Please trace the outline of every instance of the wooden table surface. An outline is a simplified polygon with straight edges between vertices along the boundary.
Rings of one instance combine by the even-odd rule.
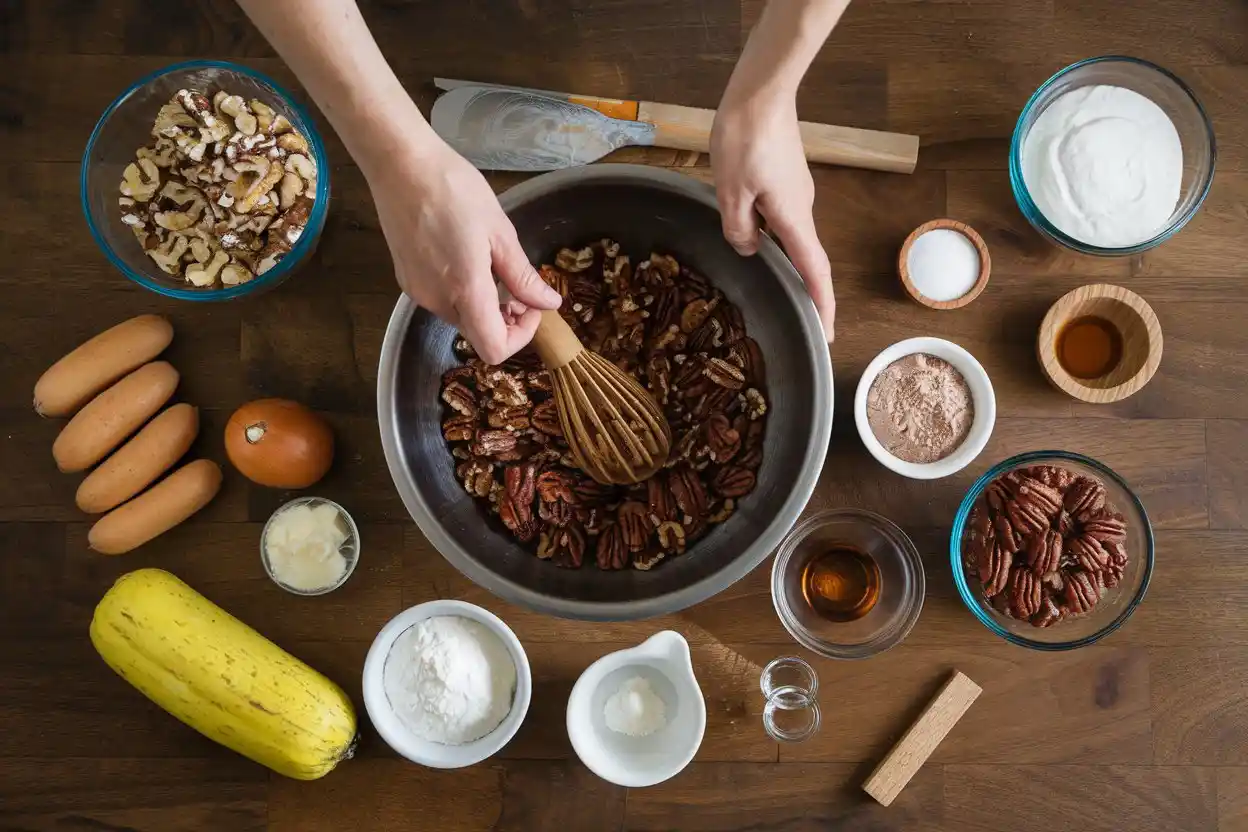
[[[556,620],[509,606],[471,585],[441,559],[410,520],[389,479],[376,431],[374,392],[381,337],[398,292],[363,178],[332,135],[334,203],[313,267],[274,293],[221,306],[167,302],[115,274],[90,238],[77,203],[78,159],[95,119],[113,97],[142,74],[183,57],[236,58],[293,84],[293,77],[229,0],[69,2],[0,2],[0,234],[4,234],[0,344],[0,830],[78,830],[338,832],[342,830],[1072,830],[1248,830],[1248,206],[1248,6],[1239,0],[1173,4],[1158,0],[857,0],[810,72],[799,99],[802,118],[922,134],[921,167],[911,176],[818,168],[818,224],[836,271],[840,313],[833,355],[839,404],[832,446],[813,507],[858,506],[886,514],[913,535],[927,563],[928,595],[921,619],[904,645],[865,663],[815,662],[822,679],[823,730],[811,742],[777,747],[760,728],[759,667],[773,656],[799,651],[774,617],[764,568],[695,609],[646,623],[592,624]],[[358,757],[315,784],[285,780],[207,741],[150,704],[102,665],[85,634],[93,605],[118,574],[148,564],[167,568],[359,697],[361,661],[380,625],[405,607],[434,598],[465,598],[500,613],[527,645],[536,689],[528,721],[499,758],[461,772],[428,771],[399,759],[366,727]],[[48,451],[59,425],[33,415],[29,390],[46,365],[91,334],[141,311],[168,314],[178,332],[169,356],[183,374],[179,397],[203,408],[199,453],[224,462],[220,430],[233,407],[260,394],[296,398],[329,413],[341,444],[334,472],[316,491],[346,504],[362,525],[363,563],[345,588],[321,600],[289,597],[264,577],[256,549],[261,522],[287,495],[250,486],[231,470],[221,496],[191,522],[135,553],[113,560],[87,552],[85,518],[72,507],[77,478],[58,474]],[[1102,53],[1127,53],[1163,63],[1195,88],[1213,118],[1219,141],[1218,175],[1204,209],[1176,239],[1140,257],[1106,260],[1071,256],[1041,241],[1014,207],[1006,172],[1007,141],[1019,109],[1036,86],[1067,62]],[[961,605],[951,585],[945,541],[955,506],[973,477],[1008,454],[1047,447],[1091,453],[1136,485],[1157,527],[1157,570],[1146,601],[1123,630],[1086,650],[1042,656],[990,636]],[[762,0],[378,0],[365,6],[377,37],[409,88],[427,104],[434,74],[714,106]],[[625,792],[594,777],[574,757],[563,726],[564,701],[576,676],[594,659],[669,626],[688,636],[709,709],[705,743],[687,771],[659,787]],[[884,345],[919,333],[947,337],[970,349],[991,372],[1000,413],[990,445],[968,471],[944,481],[918,484],[889,474],[860,447],[847,406],[861,369]],[[1165,357],[1156,379],[1132,400],[1104,408],[1077,404],[1045,384],[1032,343],[1045,309],[1065,291],[1096,280],[1123,284],[1151,301],[1165,332]],[[930,313],[905,300],[892,269],[896,250],[913,226],[945,214],[971,223],[991,247],[995,271],[984,296],[962,312]],[[857,786],[955,666],[982,685],[984,694],[890,809],[874,805]],[[664,151],[624,156],[706,175],[705,160]]]

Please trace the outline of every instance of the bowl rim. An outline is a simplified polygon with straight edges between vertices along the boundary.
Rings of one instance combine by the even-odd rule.
[[[525,718],[531,702],[532,690],[531,668],[522,643],[509,626],[495,614],[477,605],[454,599],[440,599],[415,605],[394,616],[380,630],[370,646],[362,671],[362,690],[365,709],[374,728],[390,748],[409,761],[432,768],[447,769],[461,768],[484,761],[498,752],[514,737]],[[497,636],[509,650],[516,670],[516,686],[511,710],[493,731],[477,740],[456,746],[438,744],[415,737],[402,726],[389,704],[384,685],[385,664],[394,643],[403,633],[422,621],[437,616],[458,616],[477,621]]]
[[[1164,340],[1159,320],[1151,306],[1144,298],[1128,289],[1112,284],[1100,283],[1080,287],[1065,294],[1049,307],[1038,331],[1036,346],[1041,367],[1052,384],[1077,400],[1101,404],[1117,402],[1134,395],[1151,381],[1160,365],[1163,356]],[[1056,357],[1056,343],[1063,327],[1070,319],[1069,310],[1074,304],[1095,300],[1113,300],[1125,305],[1140,317],[1147,333],[1147,355],[1139,370],[1130,377],[1111,387],[1100,388],[1091,386],[1066,371]]]
[[[1142,601],[1151,582],[1155,561],[1155,539],[1151,521],[1142,502],[1126,480],[1107,465],[1083,454],[1056,450],[1044,450],[1027,452],[1008,457],[990,468],[973,483],[959,505],[950,535],[949,553],[953,581],[960,599],[977,620],[995,634],[1016,645],[1045,652],[1057,652],[1075,649],[1095,643],[1120,628],[1131,616]],[[1143,522],[1143,531],[1146,543],[1144,574],[1136,594],[1116,618],[1100,630],[1082,638],[1061,642],[1041,642],[1010,632],[984,611],[967,580],[961,549],[964,528],[972,507],[988,484],[1004,473],[1022,466],[1053,460],[1077,462],[1093,469],[1099,474],[1117,483],[1129,497],[1135,510]]]
[[[163,296],[192,301],[226,301],[280,284],[314,249],[325,224],[328,209],[331,170],[323,140],[308,112],[284,87],[262,72],[232,61],[196,59],[174,63],[155,70],[136,80],[111,102],[98,119],[89,137],[81,158],[79,182],[80,205],[91,236],[111,264],[130,280]],[[115,251],[93,219],[90,204],[91,191],[88,173],[94,148],[103,130],[117,109],[134,93],[164,76],[183,71],[197,69],[221,69],[247,76],[273,90],[294,113],[305,137],[308,141],[317,167],[317,190],[312,210],[304,230],[290,251],[269,271],[237,286],[206,290],[167,285],[131,268]]]
[[[986,446],[995,427],[996,409],[995,391],[988,373],[969,351],[950,340],[929,336],[918,336],[897,342],[885,348],[867,365],[859,379],[854,398],[854,419],[861,440],[874,458],[895,473],[917,480],[939,479],[955,474],[976,459]],[[897,360],[916,353],[926,353],[948,361],[962,374],[972,392],[975,406],[975,418],[964,442],[951,455],[930,463],[911,463],[894,456],[882,444],[871,429],[867,413],[867,398],[871,387],[880,372]]]
[[[1212,187],[1217,165],[1217,145],[1212,122],[1198,97],[1188,84],[1172,72],[1150,61],[1125,55],[1110,54],[1083,59],[1067,66],[1055,73],[1039,86],[1023,106],[1012,133],[1009,150],[1009,176],[1012,190],[1020,210],[1031,224],[1052,240],[1078,253],[1107,257],[1125,256],[1143,252],[1163,243],[1183,228],[1201,208]],[[1057,228],[1044,215],[1032,199],[1023,178],[1021,152],[1024,139],[1023,126],[1028,116],[1044,94],[1063,77],[1081,69],[1099,63],[1121,63],[1132,64],[1154,72],[1175,84],[1190,100],[1202,118],[1209,151],[1209,173],[1191,206],[1151,238],[1131,246],[1119,247],[1102,247],[1080,241]]]
[[[834,398],[832,365],[820,319],[801,279],[789,259],[766,233],[760,236],[758,255],[768,265],[791,300],[802,323],[801,334],[811,348],[815,375],[812,411],[812,430],[803,463],[792,479],[792,490],[778,513],[742,555],[716,572],[678,590],[637,601],[585,601],[551,597],[499,576],[465,551],[447,534],[405,470],[397,438],[396,393],[399,347],[418,309],[407,295],[400,296],[388,324],[381,351],[377,384],[378,421],[384,455],[393,481],[406,508],[428,540],[463,575],[500,598],[544,614],[589,621],[636,620],[676,612],[713,597],[751,572],[771,554],[800,516],[815,488],[827,454],[831,433]],[[499,195],[504,211],[511,211],[531,200],[570,185],[629,184],[655,187],[694,200],[719,212],[713,187],[674,171],[640,165],[596,164],[552,172],[528,180]]]
[[[777,552],[772,565],[769,587],[772,603],[778,618],[791,637],[802,646],[825,658],[854,661],[872,658],[883,653],[904,642],[921,616],[926,594],[926,572],[921,555],[910,536],[897,524],[879,513],[857,507],[845,507],[820,511],[806,518],[791,531]],[[838,518],[857,519],[882,529],[899,539],[903,559],[913,572],[915,594],[900,620],[899,628],[887,638],[880,637],[848,648],[820,640],[801,631],[790,620],[795,618],[781,601],[785,566],[802,540],[829,520]]]

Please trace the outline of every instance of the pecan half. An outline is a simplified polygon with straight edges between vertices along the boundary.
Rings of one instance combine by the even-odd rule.
[[[483,498],[488,497],[493,479],[493,465],[487,460],[473,458],[457,467],[457,476],[467,492],[474,496]]]
[[[552,502],[548,502],[544,500],[539,501],[539,516],[541,520],[549,524],[560,527],[566,526],[574,517],[573,507],[565,501],[559,499]]]
[[[596,549],[596,558],[599,568],[603,570],[617,570],[624,569],[629,563],[629,554],[620,525],[616,522],[604,527],[598,538]]]
[[[530,422],[535,429],[548,436],[563,437],[562,427],[558,416],[557,406],[553,400],[548,400],[534,407],[529,416]]]
[[[993,519],[994,536],[1006,552],[1012,554],[1022,549],[1023,543],[1021,536],[1016,533],[1013,523],[1005,513],[995,515]]]
[[[1082,571],[1075,571],[1068,576],[1065,586],[1065,596],[1068,607],[1073,614],[1081,614],[1090,611],[1100,599],[1100,589],[1098,583],[1089,573]]]
[[[647,508],[642,503],[630,500],[623,503],[618,509],[617,520],[626,546],[631,553],[641,552],[648,543],[650,526],[647,521]]]
[[[1064,495],[1065,493],[1077,479],[1078,475],[1068,469],[1056,466],[1044,465],[1030,468],[1026,470],[1031,476],[1052,487]]]
[[[555,261],[556,267],[572,273],[582,272],[590,268],[593,264],[595,258],[594,249],[588,246],[578,250],[563,248],[556,254]]]
[[[723,326],[717,318],[709,316],[704,323],[688,337],[687,348],[694,352],[708,352],[723,346]]]
[[[571,474],[560,470],[550,470],[541,473],[536,480],[536,488],[541,500],[548,502],[553,502],[560,500],[574,504],[577,500],[573,487],[573,478]]]
[[[1101,542],[1113,542],[1124,543],[1126,539],[1126,521],[1121,515],[1103,510],[1092,517],[1085,517],[1082,523],[1082,527],[1084,536],[1093,538]]]
[[[1097,539],[1086,534],[1069,540],[1067,546],[1071,554],[1082,568],[1089,573],[1097,573],[1110,563],[1110,556]]]
[[[989,551],[989,559],[986,565],[981,561],[980,568],[980,573],[984,586],[985,595],[990,598],[999,594],[1005,590],[1009,580],[1013,554],[1005,549],[1001,540],[997,537]]]
[[[744,337],[732,345],[729,351],[728,358],[742,368],[747,383],[753,386],[760,386],[765,383],[765,365],[761,349],[755,340],[750,337]]]
[[[530,425],[530,409],[524,406],[517,407],[504,407],[491,411],[487,417],[487,421],[491,428],[507,430],[511,432],[525,431]]]
[[[1064,615],[1063,611],[1051,597],[1047,595],[1042,597],[1040,609],[1031,617],[1030,622],[1033,626],[1040,628],[1045,628],[1057,623],[1062,619]]]
[[[707,499],[702,483],[694,471],[685,464],[672,469],[669,479],[670,489],[677,505],[684,514],[691,517],[704,517],[706,513]]]
[[[475,418],[478,413],[475,396],[471,390],[461,381],[456,380],[443,387],[441,397],[453,410],[462,415]]]
[[[731,388],[723,387],[715,387],[699,397],[689,412],[695,419],[703,420],[715,413],[725,411],[734,400],[734,395]]]
[[[1058,569],[1063,549],[1063,538],[1058,532],[1050,530],[1032,535],[1027,541],[1026,554],[1028,565],[1035,575],[1041,576],[1047,573],[1054,572]]]
[[[759,420],[766,414],[768,406],[766,400],[758,389],[752,387],[747,389],[744,394],[744,405],[745,411],[751,420]]]
[[[673,554],[680,554],[685,551],[686,539],[685,529],[680,523],[673,521],[668,521],[660,524],[657,529],[657,535],[661,546],[665,552]]]
[[[518,440],[514,433],[503,430],[483,430],[478,433],[470,449],[474,455],[484,457],[501,455],[515,450]]]
[[[690,334],[702,326],[713,310],[716,304],[714,300],[697,299],[688,303],[681,312],[680,319],[681,330],[686,334]]]
[[[525,374],[525,383],[529,390],[536,392],[543,392],[548,393],[553,392],[553,383],[549,371],[543,369],[529,372]]]
[[[732,499],[725,499],[716,511],[713,512],[707,519],[708,523],[718,524],[726,521],[734,513],[736,502]]]
[[[990,483],[985,490],[985,498],[989,506],[996,512],[1000,513],[1005,511],[1007,505],[1011,498],[1011,495],[1009,490],[1001,479],[997,479]]]
[[[616,492],[614,488],[599,483],[587,477],[582,477],[573,482],[572,491],[575,498],[574,502],[591,505],[604,503],[612,499]]]
[[[676,515],[674,501],[664,475],[660,472],[647,481],[647,500],[649,511],[648,518],[651,524],[656,527],[665,522],[675,519]]]
[[[1023,475],[1007,481],[1007,485],[1012,491],[1018,502],[1026,504],[1032,509],[1039,511],[1045,518],[1047,524],[1053,520],[1061,510],[1063,505],[1063,495],[1057,490],[1030,476]]]
[[[721,358],[710,358],[704,366],[703,373],[707,378],[720,387],[735,391],[741,389],[745,383],[745,375],[741,368]]]
[[[726,498],[739,498],[751,492],[755,486],[755,476],[753,472],[740,466],[728,465],[720,469],[713,478],[713,486],[720,495]]]
[[[741,449],[742,437],[726,416],[721,413],[717,413],[710,416],[704,427],[705,435],[711,461],[721,464],[730,461]]]
[[[499,503],[500,517],[507,528],[523,542],[527,542],[537,535],[538,525],[532,513],[532,507],[535,495],[535,470],[532,465],[511,465],[504,470],[504,493]]]
[[[1042,506],[1031,498],[1018,497],[1007,504],[1006,513],[1014,529],[1024,535],[1043,532],[1050,526],[1050,520]]]
[[[461,365],[450,369],[444,372],[442,376],[442,383],[443,387],[450,385],[453,382],[458,381],[465,384],[474,381],[475,377],[475,373],[472,367],[465,365]]]
[[[442,430],[444,438],[447,442],[471,441],[475,433],[476,419],[470,416],[462,415],[455,415],[445,420],[442,424]]]
[[[1079,476],[1069,487],[1064,496],[1064,506],[1069,513],[1076,518],[1081,519],[1085,516],[1089,516],[1101,511],[1105,504],[1107,493],[1103,483],[1090,477]]]
[[[1061,535],[1068,537],[1074,534],[1076,528],[1075,519],[1067,510],[1063,509],[1059,514],[1056,524],[1056,528]]]
[[[1027,619],[1041,610],[1042,586],[1038,577],[1029,569],[1025,567],[1019,566],[1013,568],[1010,575],[1009,589],[1010,599],[1010,612],[1016,619]]]

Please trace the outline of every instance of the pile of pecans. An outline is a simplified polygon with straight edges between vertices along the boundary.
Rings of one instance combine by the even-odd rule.
[[[1042,465],[1013,470],[990,483],[969,517],[966,548],[966,569],[979,577],[985,597],[999,612],[1042,628],[1088,613],[1109,589],[1119,586],[1128,563],[1126,519],[1109,500],[1102,480],[1057,466]]]
[[[560,312],[587,346],[638,379],[662,406],[673,431],[673,449],[665,469],[646,481],[631,487],[602,486],[577,469],[562,434],[549,375],[529,349],[498,366],[485,365],[461,337],[454,347],[465,363],[444,373],[441,396],[448,409],[441,429],[457,462],[457,476],[470,495],[482,500],[516,539],[535,548],[537,556],[566,568],[579,568],[588,555],[602,570],[651,569],[666,557],[678,555],[732,514],[739,500],[751,492],[760,466],[767,409],[763,360],[758,344],[746,334],[740,311],[704,278],[667,255],[652,254],[634,267],[617,242],[605,239],[578,250],[564,249],[539,272],[564,298]]]
[[[257,99],[249,101],[220,89],[211,95],[183,88],[159,110],[151,131],[152,143],[136,151],[136,159],[124,169],[119,201],[122,222],[132,230],[140,246],[161,270],[196,287],[237,286],[265,273],[289,253],[306,228],[317,191],[317,170],[308,141],[285,117]]]

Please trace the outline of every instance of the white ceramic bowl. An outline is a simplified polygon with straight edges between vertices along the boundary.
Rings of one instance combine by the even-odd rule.
[[[702,741],[706,723],[705,702],[695,677],[688,642],[675,631],[662,631],[636,647],[606,655],[588,667],[574,686],[567,706],[567,730],[575,752],[586,766],[604,780],[626,787],[644,787],[654,785],[675,776],[693,759]],[[651,735],[636,737],[615,732],[607,726],[604,713],[607,700],[623,683],[634,676],[645,678],[657,696],[664,701],[666,724]]]
[[[938,479],[959,472],[978,456],[988,442],[995,424],[996,408],[995,394],[989,376],[980,363],[965,349],[947,340],[930,337],[916,337],[896,343],[882,351],[865,369],[857,386],[854,403],[855,420],[860,437],[868,450],[879,462],[895,472],[914,479]],[[964,442],[949,456],[931,463],[913,463],[902,460],[885,449],[871,429],[867,413],[867,396],[874,381],[883,370],[898,359],[917,353],[926,353],[947,361],[962,374],[970,389],[974,407],[974,422]]]
[[[417,605],[401,613],[385,625],[371,645],[363,670],[363,697],[368,716],[380,735],[391,748],[410,761],[433,768],[460,768],[478,763],[494,755],[512,739],[524,719],[530,704],[532,688],[531,672],[526,653],[513,631],[497,616],[478,606],[455,600],[440,600]],[[476,741],[456,746],[427,741],[415,736],[403,726],[390,703],[384,688],[384,667],[394,642],[411,627],[426,619],[438,616],[459,616],[479,622],[496,635],[510,651],[516,670],[516,688],[511,709],[501,723],[490,733]]]

